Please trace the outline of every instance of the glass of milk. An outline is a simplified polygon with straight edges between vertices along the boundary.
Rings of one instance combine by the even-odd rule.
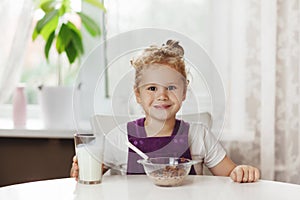
[[[75,134],[74,137],[75,143],[75,147],[76,155],[78,160],[79,172],[78,182],[84,184],[97,184],[101,183],[102,178],[102,174],[103,152],[103,142],[100,138],[95,136],[91,134]]]

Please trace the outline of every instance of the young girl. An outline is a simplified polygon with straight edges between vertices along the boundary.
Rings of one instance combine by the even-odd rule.
[[[212,134],[202,123],[190,123],[176,119],[176,115],[186,97],[188,83],[184,60],[183,56],[184,52],[178,41],[168,40],[167,43],[161,46],[151,46],[145,50],[141,55],[131,61],[132,66],[135,68],[135,81],[134,90],[137,102],[141,105],[145,113],[145,117],[129,123],[122,128],[118,127],[113,130],[107,135],[106,150],[104,156],[106,167],[125,172],[128,174],[138,174],[145,173],[141,164],[136,163],[141,157],[126,146],[124,141],[128,140],[130,142],[150,157],[164,157],[168,156],[179,157],[183,157],[202,161],[191,169],[190,174],[202,174],[202,165],[205,164],[214,175],[221,176],[230,176],[234,182],[254,182],[258,180],[260,176],[259,170],[254,167],[246,165],[237,165],[227,156],[225,151]],[[76,157],[74,157],[71,172],[72,177],[78,177],[78,166]]]

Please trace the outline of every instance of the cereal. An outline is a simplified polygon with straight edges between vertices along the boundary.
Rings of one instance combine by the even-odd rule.
[[[187,174],[187,171],[185,170],[183,166],[166,166],[165,168],[154,171],[149,174],[149,177],[153,180],[156,185],[163,186],[175,186],[180,184],[183,180]]]
[[[152,181],[155,185],[162,186],[176,186],[181,185],[181,184],[189,173],[192,165],[197,163],[201,161],[194,161],[186,158],[168,157],[154,157],[156,158],[142,159],[138,160],[137,162],[143,165],[145,171],[147,175]]]

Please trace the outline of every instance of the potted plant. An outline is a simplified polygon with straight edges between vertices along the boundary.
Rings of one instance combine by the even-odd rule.
[[[45,40],[44,51],[45,58],[49,61],[50,57],[49,53],[51,48],[55,49],[58,55],[57,73],[58,87],[45,87],[43,86],[39,87],[40,91],[40,101],[42,108],[42,114],[46,128],[53,128],[57,129],[64,128],[73,127],[72,94],[73,88],[63,86],[63,75],[62,70],[65,66],[60,62],[62,58],[67,58],[68,68],[77,61],[79,61],[84,52],[82,33],[82,29],[74,22],[74,18],[78,19],[82,27],[86,29],[90,36],[96,37],[101,35],[101,30],[99,25],[88,15],[81,11],[75,11],[72,7],[72,0],[40,0],[37,9],[40,9],[44,12],[44,16],[36,23],[32,36],[33,42],[39,35]],[[98,0],[81,0],[95,7],[104,12],[106,11],[104,5]]]

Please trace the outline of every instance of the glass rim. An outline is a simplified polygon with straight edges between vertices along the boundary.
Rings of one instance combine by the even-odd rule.
[[[74,137],[96,137],[94,134],[90,133],[76,133],[75,132]]]

